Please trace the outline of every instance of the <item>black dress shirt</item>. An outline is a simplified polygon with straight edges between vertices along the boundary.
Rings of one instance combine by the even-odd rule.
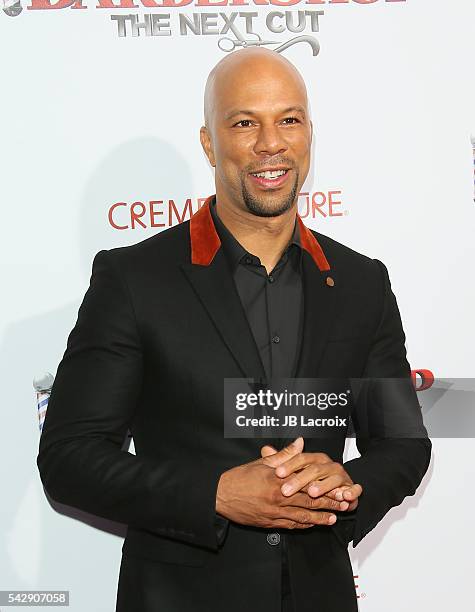
[[[222,245],[261,358],[267,378],[294,377],[300,344],[303,320],[303,296],[301,262],[302,255],[299,226],[296,219],[292,238],[272,271],[268,274],[258,257],[248,252],[235,238],[220,219],[216,211],[216,201],[214,197],[210,207],[214,224]],[[290,602],[290,584],[288,570],[285,535],[281,539],[283,548],[282,555],[282,599]],[[286,610],[292,609],[286,604]],[[217,526],[219,534],[219,520]]]
[[[275,267],[269,274],[258,257],[250,253],[237,241],[218,216],[214,199],[210,207],[214,223],[219,236],[260,355],[267,378],[291,377],[295,370],[300,340],[303,317],[303,292],[302,287],[300,231],[296,220],[292,238]]]

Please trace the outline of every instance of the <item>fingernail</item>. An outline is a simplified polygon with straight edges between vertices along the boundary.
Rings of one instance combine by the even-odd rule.
[[[284,495],[290,495],[292,492],[292,486],[287,484],[285,486],[284,484],[281,490]]]
[[[345,510],[349,507],[349,503],[345,501],[340,503],[340,508],[341,510]]]
[[[330,515],[328,520],[329,524],[334,524],[336,521],[336,517],[337,519],[336,515]]]
[[[308,492],[311,496],[318,496],[319,492],[319,491],[318,487],[314,486],[310,486],[312,487],[309,487]]]

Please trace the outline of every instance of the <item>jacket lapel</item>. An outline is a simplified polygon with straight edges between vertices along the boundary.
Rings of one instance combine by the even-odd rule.
[[[190,220],[191,263],[182,264],[182,269],[217,328],[223,340],[236,359],[245,378],[265,378],[265,371],[253,335],[219,240],[209,208],[211,195],[199,210]],[[335,313],[335,276],[314,234],[298,216],[300,231],[301,245],[303,249],[302,262],[304,300],[304,316],[299,356],[293,377],[316,377],[328,333]]]
[[[306,378],[317,377],[319,368],[329,331],[332,325],[336,310],[337,281],[333,270],[319,269],[315,264],[308,252],[304,252],[302,259],[304,306],[303,325],[299,357],[293,377],[298,378]]]
[[[233,355],[246,378],[265,378],[265,372],[263,364],[236,287],[223,251],[219,237],[215,229],[209,208],[210,196],[202,207],[192,217],[190,221],[191,263],[181,265],[186,276],[215,325],[223,340]]]

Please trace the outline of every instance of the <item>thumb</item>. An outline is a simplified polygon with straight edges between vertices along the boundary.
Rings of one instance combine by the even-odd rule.
[[[261,447],[261,456],[262,458],[270,456],[275,454],[278,452],[273,446],[269,445],[264,445],[266,446]]]
[[[290,444],[279,451],[270,452],[265,455],[263,455],[264,449],[271,449],[274,447],[268,446],[262,447],[261,452],[263,457],[262,462],[266,465],[275,468],[285,462],[290,458],[302,452],[304,447],[304,439],[299,437]]]

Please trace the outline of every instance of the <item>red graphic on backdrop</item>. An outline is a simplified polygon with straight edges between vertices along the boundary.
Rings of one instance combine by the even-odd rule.
[[[150,0],[102,0],[97,0],[97,4],[92,8],[105,9],[129,9],[146,7],[147,8],[182,8],[186,6],[207,7],[240,6],[265,6],[269,5],[282,7],[293,6],[299,4],[316,6],[340,4],[352,4],[363,5],[406,2],[406,0],[218,0],[162,0],[160,1]],[[73,9],[88,9],[87,0],[75,0],[60,0],[53,2],[53,0],[31,0],[31,4],[26,8],[29,10],[56,10],[70,7]]]
[[[190,219],[204,203],[206,197],[193,199],[188,197],[184,202],[177,199],[149,200],[140,200],[132,202],[120,201],[111,205],[108,211],[108,222],[116,230],[159,228],[167,228]],[[299,213],[302,219],[316,219],[339,217],[345,216],[349,213],[343,206],[341,190],[328,190],[330,191],[303,192],[298,195],[298,201]]]
[[[423,391],[429,389],[433,385],[435,378],[433,372],[427,369],[417,369],[411,371],[412,378],[416,391]]]

